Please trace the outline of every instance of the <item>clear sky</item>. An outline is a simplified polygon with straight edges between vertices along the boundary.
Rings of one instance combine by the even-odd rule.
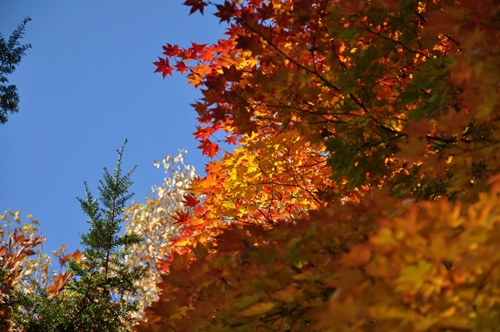
[[[9,115],[9,121],[0,127],[0,211],[21,209],[23,218],[29,213],[39,220],[42,232],[46,235],[45,251],[55,250],[63,243],[67,243],[71,252],[79,247],[79,234],[89,228],[76,196],[84,197],[83,181],[87,181],[94,196],[98,196],[97,185],[102,176],[102,167],[113,170],[117,155],[115,151],[128,138],[123,160],[124,170],[128,171],[134,165],[138,166],[132,178],[134,199],[142,202],[150,191],[152,185],[163,183],[164,173],[153,166],[153,159],[161,160],[166,154],[176,154],[178,149],[188,149],[187,161],[202,172],[206,159],[197,148],[198,144],[190,133],[195,132],[196,112],[188,105],[200,97],[200,92],[187,85],[187,80],[178,74],[163,80],[161,74],[153,74],[155,67],[152,63],[162,51],[161,46],[167,43],[189,46],[191,41],[199,43],[212,43],[222,36],[226,26],[218,23],[218,19],[206,12],[204,18],[198,13],[188,16],[189,8],[182,5],[182,0],[85,0],[0,0],[0,31],[5,39],[27,15],[33,19],[27,24],[25,37],[20,42],[33,44],[13,75],[9,76],[10,83],[17,85],[21,101],[19,114]]]

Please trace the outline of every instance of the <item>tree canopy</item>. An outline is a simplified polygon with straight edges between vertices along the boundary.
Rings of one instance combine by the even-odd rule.
[[[400,1],[260,0],[212,2],[187,0],[192,14],[214,5],[216,17],[229,24],[225,38],[211,45],[193,43],[187,48],[167,44],[155,65],[165,78],[174,72],[187,73],[188,83],[200,89],[204,96],[193,105],[201,123],[194,134],[204,154],[213,159],[206,166],[206,175],[193,181],[186,203],[192,210],[179,212],[180,236],[169,244],[171,252],[160,264],[163,270],[160,299],[147,310],[147,322],[141,322],[139,331],[341,331],[376,330],[439,331],[443,330],[488,331],[500,324],[498,297],[500,271],[497,266],[499,117],[498,90],[500,7],[494,1]],[[234,151],[222,151],[220,135],[226,135],[225,144],[235,144]]]
[[[167,178],[144,203],[134,202],[125,209],[130,174],[120,176],[120,155],[114,177],[106,171],[100,191],[105,208],[100,211],[90,194],[80,203],[91,219],[91,231],[82,240],[91,249],[61,257],[61,263],[69,262],[69,269],[55,276],[49,285],[16,297],[25,301],[35,298],[44,303],[39,311],[22,310],[12,301],[2,301],[0,309],[21,326],[55,326],[39,317],[65,317],[60,326],[92,331],[138,330],[142,331],[494,331],[500,326],[500,183],[499,142],[500,2],[488,0],[387,0],[367,1],[331,0],[185,0],[191,14],[204,13],[210,5],[222,24],[228,24],[226,35],[215,44],[167,45],[154,65],[164,78],[179,71],[203,96],[192,104],[200,122],[193,134],[207,160],[204,174],[197,175],[193,167],[184,164],[183,153],[163,158]],[[43,239],[15,233],[14,242],[0,248],[9,271],[3,273],[2,292],[10,296],[27,267],[20,266]],[[61,304],[84,298],[76,306],[85,319]],[[127,221],[127,235],[117,237],[119,221]],[[120,293],[117,310],[110,294]],[[4,214],[4,221],[19,217],[14,214]],[[131,251],[116,251],[116,246],[125,246]],[[110,212],[115,205],[124,216]],[[105,262],[112,262],[112,278]],[[110,236],[100,241],[104,229]],[[136,232],[145,238],[140,244]]]
[[[8,114],[18,113],[18,109],[19,97],[16,86],[11,84],[7,85],[8,82],[7,75],[12,74],[20,62],[25,54],[25,51],[32,47],[31,44],[20,45],[19,41],[22,37],[25,31],[25,25],[32,19],[28,17],[23,20],[23,21],[12,33],[8,40],[5,40],[0,33],[0,116],[0,124],[5,124],[8,120]]]

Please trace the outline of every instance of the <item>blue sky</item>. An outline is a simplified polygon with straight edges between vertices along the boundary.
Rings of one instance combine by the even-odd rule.
[[[181,0],[142,1],[120,0],[93,1],[57,0],[0,0],[0,31],[6,39],[26,15],[32,18],[21,42],[33,44],[13,75],[9,76],[10,83],[17,85],[21,100],[19,114],[9,115],[9,121],[0,127],[0,153],[2,160],[0,176],[0,211],[21,209],[23,217],[31,213],[41,224],[41,228],[47,239],[43,249],[49,251],[57,249],[63,243],[67,243],[71,252],[79,247],[79,235],[89,228],[76,196],[84,197],[83,181],[87,181],[94,196],[98,196],[97,187],[104,165],[112,171],[116,161],[116,149],[128,138],[123,160],[124,170],[128,171],[134,164],[138,166],[132,178],[134,199],[142,202],[153,185],[163,183],[164,172],[154,167],[152,161],[184,149],[188,149],[187,162],[196,166],[200,173],[207,159],[196,148],[198,144],[191,134],[196,128],[196,112],[188,105],[200,97],[200,92],[187,85],[187,80],[178,74],[163,80],[161,74],[153,74],[155,68],[152,64],[162,52],[161,46],[167,43],[189,46],[191,41],[199,43],[212,43],[223,36],[225,24],[218,25],[218,19],[208,13],[203,17],[198,13],[188,16],[189,8],[183,5]]]

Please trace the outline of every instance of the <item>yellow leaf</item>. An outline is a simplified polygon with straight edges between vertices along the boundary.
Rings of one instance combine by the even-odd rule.
[[[398,291],[410,289],[420,289],[424,283],[428,280],[433,278],[435,267],[433,263],[422,260],[420,260],[414,265],[408,266],[403,269],[400,276],[397,278],[396,283],[399,285],[394,288]]]
[[[226,208],[233,209],[235,208],[235,203],[233,201],[229,201],[227,200],[222,203],[222,206]]]
[[[371,239],[371,242],[376,245],[385,246],[391,246],[389,247],[399,246],[399,242],[397,241],[393,232],[391,229],[384,227],[379,229],[378,233]]]
[[[181,247],[188,245],[191,242],[188,240],[181,240],[183,241],[179,241],[175,243],[176,246]]]

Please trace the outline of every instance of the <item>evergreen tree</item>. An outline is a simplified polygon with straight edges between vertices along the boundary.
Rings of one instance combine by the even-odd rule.
[[[3,84],[9,82],[6,75],[13,73],[25,53],[25,51],[32,47],[31,44],[20,45],[19,41],[24,33],[26,24],[32,19],[27,16],[11,35],[6,42],[0,33],[0,115],[0,123],[3,124],[8,121],[8,113],[18,113],[18,108],[19,98],[16,86],[11,84],[9,85]]]
[[[5,280],[8,275],[8,271],[7,271],[0,266],[0,323],[0,331],[8,330],[10,323],[10,318],[12,309],[9,294],[4,294],[4,288],[6,288],[7,284]]]
[[[138,290],[135,282],[145,275],[145,267],[132,267],[124,261],[131,245],[141,242],[141,238],[136,234],[119,235],[120,225],[124,220],[122,214],[126,201],[134,195],[127,190],[132,184],[130,177],[135,168],[123,176],[121,168],[122,154],[126,141],[118,153],[118,160],[112,176],[105,167],[104,174],[99,186],[100,200],[94,199],[85,182],[86,199],[78,198],[83,210],[89,217],[90,229],[88,233],[81,236],[85,249],[82,256],[74,255],[70,262],[68,271],[69,281],[53,292],[40,286],[34,294],[18,295],[21,311],[14,321],[28,331],[127,331],[135,322],[137,318],[138,304],[136,300],[128,301],[123,298],[125,294],[134,296]]]

